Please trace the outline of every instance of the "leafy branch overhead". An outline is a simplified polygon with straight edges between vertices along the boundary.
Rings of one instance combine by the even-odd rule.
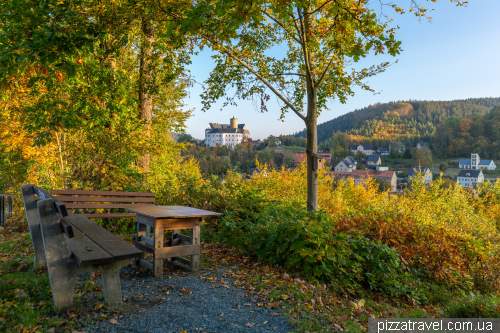
[[[353,92],[351,87],[356,84],[367,90],[371,90],[362,80],[381,72],[390,64],[387,62],[357,71],[353,69],[347,69],[352,63],[372,52],[376,54],[386,52],[392,55],[399,54],[401,43],[395,40],[395,29],[386,24],[379,23],[376,14],[368,8],[366,1],[357,2],[353,1],[326,2],[314,1],[306,5],[299,2],[290,2],[284,5],[277,1],[263,2],[256,2],[246,5],[237,1],[216,5],[220,6],[217,15],[208,16],[211,4],[201,3],[189,18],[189,25],[184,26],[183,32],[189,33],[196,24],[202,29],[200,45],[210,47],[218,52],[214,57],[216,66],[207,84],[207,88],[204,96],[204,109],[208,109],[216,100],[227,95],[232,88],[236,88],[236,95],[240,98],[258,98],[262,102],[266,102],[269,98],[266,90],[271,90],[277,97],[282,106],[281,120],[290,109],[305,121],[304,111],[307,83],[317,92],[318,113],[325,108],[328,99],[337,98],[343,103]],[[241,24],[236,30],[230,31],[234,27],[226,22],[237,22]],[[260,103],[260,111],[266,111],[265,103]]]

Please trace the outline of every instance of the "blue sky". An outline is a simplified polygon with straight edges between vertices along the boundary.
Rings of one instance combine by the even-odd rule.
[[[330,110],[322,113],[319,118],[319,124],[354,110],[379,102],[386,102],[402,100],[449,100],[482,97],[500,97],[500,0],[469,0],[468,7],[458,7],[445,0],[439,0],[435,3],[428,1],[420,1],[423,5],[435,10],[429,14],[433,18],[432,23],[424,22],[419,23],[416,17],[410,14],[399,15],[389,8],[384,9],[400,27],[396,34],[396,39],[402,41],[403,52],[395,58],[388,56],[370,56],[358,63],[367,66],[385,61],[399,60],[385,72],[369,79],[369,84],[380,94],[355,89],[356,94],[349,99],[345,105],[333,100],[328,106]],[[213,64],[208,50],[193,58],[189,68],[194,79],[198,82],[189,90],[189,97],[185,99],[186,108],[194,109],[193,115],[187,122],[186,132],[199,139],[204,138],[204,129],[209,122],[228,123],[233,114],[239,119],[239,123],[247,123],[252,139],[263,139],[271,135],[291,134],[305,128],[304,123],[294,114],[288,113],[284,123],[279,120],[280,112],[278,105],[273,97],[268,105],[268,113],[259,113],[249,101],[237,101],[238,106],[228,106],[222,109],[222,100],[212,106],[210,111],[201,112],[201,100],[202,84],[208,77]],[[410,0],[399,0],[397,4],[410,3]]]

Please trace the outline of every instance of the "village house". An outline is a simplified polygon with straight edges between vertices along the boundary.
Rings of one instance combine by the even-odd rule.
[[[415,177],[416,177],[420,174],[422,178],[423,176],[424,181],[424,185],[428,185],[432,182],[433,178],[431,170],[427,167],[412,167],[408,173],[407,179],[408,177],[408,182],[410,182]]]
[[[459,169],[480,170],[480,169],[487,170],[496,170],[496,166],[493,160],[481,160],[478,153],[472,153],[471,155],[471,159],[461,159],[459,163]]]
[[[397,177],[395,171],[388,171],[366,170],[356,170],[352,172],[333,171],[328,173],[331,176],[337,178],[341,178],[345,180],[350,179],[348,178],[353,178],[354,184],[362,184],[366,182],[369,178],[376,179],[385,180],[389,182],[391,187],[392,192],[396,191],[397,187]]]
[[[428,142],[419,142],[416,147],[418,149],[420,149],[425,146],[428,148],[430,148],[430,146]]]
[[[388,148],[379,148],[378,147],[377,152],[381,154],[379,155],[385,156],[389,155]]]
[[[358,153],[364,154],[367,155],[372,155],[374,152],[374,150],[372,146],[370,145],[365,145],[355,144],[350,147],[350,151],[355,154]]]
[[[351,172],[355,170],[356,170],[356,166],[357,162],[352,156],[348,156],[348,157],[341,161],[334,167],[334,171],[340,171]]]
[[[297,166],[301,164],[302,162],[307,160],[307,155],[304,153],[294,153],[292,159],[292,165]]]
[[[382,161],[381,160],[380,155],[369,155],[366,160],[366,165],[372,166],[375,165],[381,165]]]
[[[482,170],[460,170],[460,171],[457,177],[457,182],[458,180],[459,185],[466,187],[474,187],[479,183],[483,182],[484,180],[484,176],[482,172]]]
[[[210,147],[223,146],[227,146],[233,148],[237,145],[248,141],[250,134],[246,124],[238,124],[238,119],[233,116],[230,120],[230,124],[209,123],[205,130],[205,144]]]

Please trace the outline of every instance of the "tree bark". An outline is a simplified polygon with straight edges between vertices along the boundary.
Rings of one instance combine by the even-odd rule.
[[[140,118],[146,121],[146,124],[144,130],[144,136],[150,139],[151,133],[151,128],[153,104],[151,90],[153,83],[153,65],[152,61],[153,49],[153,45],[155,41],[153,25],[150,19],[142,18],[142,25],[143,39],[141,47],[139,83]],[[150,154],[146,153],[139,159],[139,167],[145,172],[149,171],[150,165]]]
[[[314,162],[313,159],[317,152],[317,89],[315,86],[315,56],[314,52],[309,52],[307,46],[307,42],[312,34],[312,16],[308,8],[304,8],[304,20],[305,36],[307,37],[304,57],[307,65],[306,68],[307,106],[306,124],[307,136],[307,146],[306,150],[307,158],[307,211],[314,211],[318,210],[318,170],[313,169]]]

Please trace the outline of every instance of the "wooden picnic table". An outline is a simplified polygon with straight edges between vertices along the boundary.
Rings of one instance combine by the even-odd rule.
[[[152,270],[155,277],[163,275],[163,260],[171,258],[172,262],[176,261],[188,265],[193,272],[198,271],[201,251],[200,236],[200,227],[203,218],[209,216],[216,216],[221,214],[209,211],[193,208],[181,206],[163,206],[143,205],[145,206],[132,208],[126,207],[122,207],[127,210],[136,213],[137,231],[137,238],[135,242],[135,246],[142,251],[153,254],[153,264],[141,259],[135,261],[136,263]],[[154,231],[151,239],[146,236],[147,227],[152,227]],[[191,236],[181,235],[181,229],[191,229]],[[164,232],[167,230],[172,230],[172,234],[170,239],[164,239]],[[183,258],[185,256],[191,256],[190,260]]]

